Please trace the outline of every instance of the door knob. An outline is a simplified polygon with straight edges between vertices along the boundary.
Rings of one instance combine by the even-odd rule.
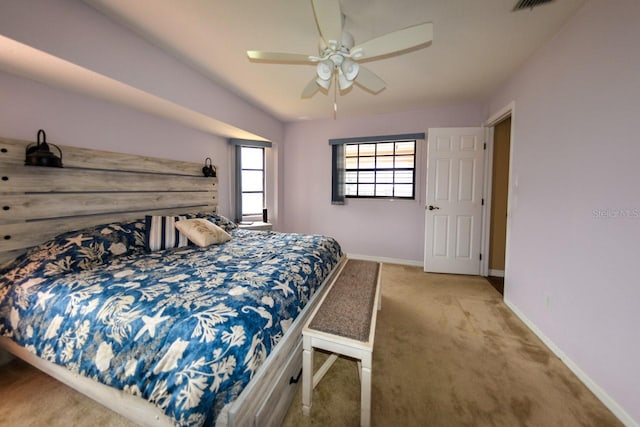
[[[428,208],[428,210],[438,210],[439,208],[439,207],[431,205],[429,205]]]

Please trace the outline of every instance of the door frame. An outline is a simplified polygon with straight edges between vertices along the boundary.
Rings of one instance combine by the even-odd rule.
[[[490,227],[491,218],[492,188],[494,137],[494,132],[495,126],[506,118],[511,117],[509,162],[508,183],[506,232],[505,253],[505,270],[504,279],[506,288],[509,267],[511,215],[513,204],[513,188],[518,185],[514,180],[513,172],[514,134],[515,102],[514,100],[489,117],[489,118],[484,124],[486,130],[487,150],[485,150],[485,173],[484,186],[485,202],[483,207],[482,248],[482,253],[487,255],[481,260],[480,274],[485,277],[489,275]]]

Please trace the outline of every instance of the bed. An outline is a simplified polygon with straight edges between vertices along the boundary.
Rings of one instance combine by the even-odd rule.
[[[201,165],[64,147],[65,169],[25,167],[19,164],[26,142],[0,139],[3,201],[0,254],[5,257],[0,282],[0,346],[114,410],[143,425],[279,425],[293,397],[301,366],[301,328],[325,289],[345,262],[338,242],[323,236],[241,230],[216,212],[217,179],[199,177]],[[149,251],[149,218],[177,218],[181,219],[200,218],[216,224],[231,236],[229,242],[203,247],[192,245]]]

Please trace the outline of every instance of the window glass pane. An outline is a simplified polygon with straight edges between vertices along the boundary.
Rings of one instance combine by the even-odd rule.
[[[263,193],[242,193],[242,215],[252,215],[261,214],[264,206],[263,197]]]
[[[359,155],[362,156],[374,156],[375,154],[376,145],[375,143],[373,144],[360,144],[360,150]]]
[[[375,157],[360,157],[359,168],[362,169],[374,169],[375,167]]]
[[[358,195],[361,196],[374,196],[375,186],[374,184],[366,184],[362,185],[362,184],[358,186]]]
[[[374,177],[375,173],[372,171],[368,172],[360,172],[358,173],[359,177],[359,183],[374,183]]]
[[[241,170],[242,175],[241,177],[242,191],[263,191],[263,171]]]
[[[413,184],[413,171],[395,171],[395,182],[398,183],[408,183]]]
[[[375,194],[376,196],[389,197],[393,196],[393,187],[395,187],[391,184],[377,184],[376,187]]]
[[[393,171],[377,171],[376,174],[376,183],[393,183]]]
[[[394,196],[399,197],[412,197],[413,195],[413,185],[409,184],[397,184],[393,187],[395,187],[395,192]]]
[[[358,154],[358,146],[357,144],[351,145],[347,144],[345,147],[345,156],[349,157],[352,156],[357,156]]]
[[[415,198],[415,155],[416,145],[415,141],[385,141],[345,145],[345,195],[352,197],[398,197]]]
[[[414,154],[415,146],[415,142],[413,141],[409,141],[411,142],[398,142],[395,144],[396,148],[396,155],[413,154]]]
[[[414,166],[414,156],[398,156],[396,157],[395,166],[397,168],[413,168]]]
[[[352,158],[347,157],[345,160],[345,169],[357,169],[358,165],[358,158],[356,157],[350,157]]]
[[[376,157],[376,162],[377,162],[376,166],[377,168],[388,169],[392,169],[393,167],[393,161],[394,157],[392,156],[386,156],[382,157]]]
[[[352,196],[357,196],[357,185],[355,184],[348,184],[346,185],[345,186],[345,195]]]
[[[254,147],[241,147],[241,169],[263,169],[263,149]]]
[[[379,143],[377,149],[377,155],[393,155],[394,153],[394,143]]]

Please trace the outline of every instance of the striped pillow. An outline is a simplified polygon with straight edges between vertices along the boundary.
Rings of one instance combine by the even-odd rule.
[[[145,246],[148,251],[155,251],[178,247],[184,247],[189,245],[189,241],[186,235],[182,234],[179,230],[175,228],[175,223],[187,218],[183,216],[153,216],[147,215],[145,218]]]

